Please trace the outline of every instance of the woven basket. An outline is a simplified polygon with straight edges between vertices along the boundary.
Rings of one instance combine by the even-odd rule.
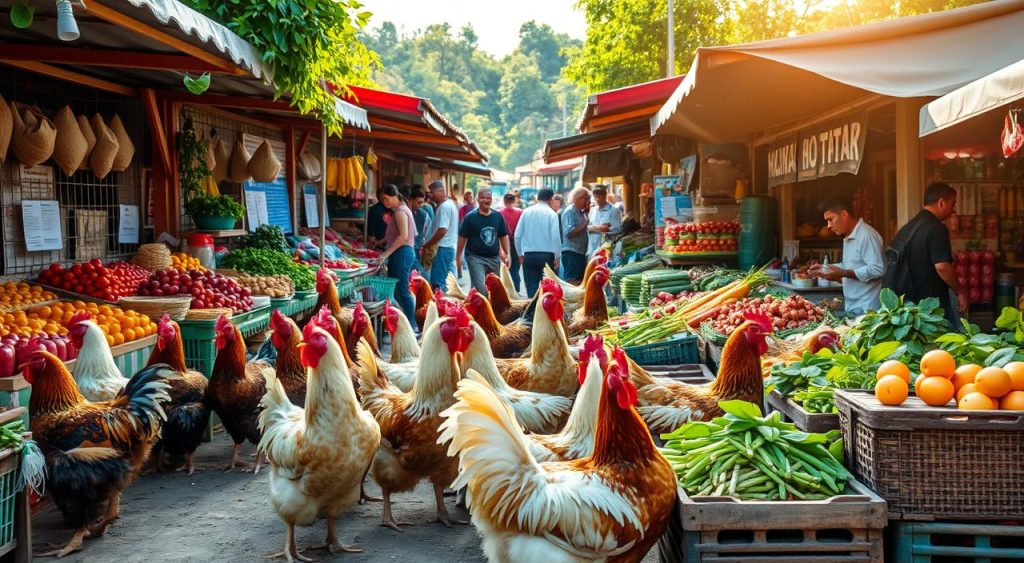
[[[125,129],[122,121],[118,115],[115,115],[110,122],[110,128],[112,132],[118,140],[118,149],[112,165],[112,170],[118,172],[125,171],[130,165],[135,153],[135,147]]]
[[[248,170],[248,164],[250,157],[240,137],[235,143],[230,159],[229,172],[229,178],[232,182],[239,183],[247,181],[250,177]]]
[[[90,122],[94,134],[97,138],[97,142],[90,157],[90,167],[94,175],[99,179],[104,179],[112,169],[114,161],[118,152],[118,141],[116,137],[104,122],[102,117],[97,113],[91,118]]]
[[[301,156],[297,164],[298,172],[305,180],[316,181],[320,179],[322,172],[321,163],[317,157],[305,151]]]
[[[214,157],[215,164],[211,169],[215,181],[220,182],[228,179],[230,167],[230,155],[222,139],[216,136],[211,142],[211,146]]]
[[[124,309],[130,309],[146,315],[153,319],[158,320],[165,314],[169,315],[172,320],[181,320],[185,319],[191,304],[191,296],[155,297],[142,297],[136,296],[122,298],[119,302],[119,306]]]
[[[232,318],[233,310],[229,308],[211,308],[209,309],[189,309],[185,317],[186,320],[216,320],[222,315]]]
[[[56,128],[49,118],[27,107],[23,108],[16,104],[12,104],[13,129],[10,148],[16,159],[26,167],[32,167],[46,161],[52,154],[56,137]]]
[[[13,129],[13,118],[11,108],[7,103],[3,96],[0,96],[0,163],[4,162],[6,159],[11,140]]]
[[[152,244],[145,244],[141,246],[132,260],[134,264],[151,271],[157,271],[170,268],[172,264],[170,251],[167,246],[161,243],[156,243]]]
[[[281,163],[276,157],[268,140],[265,138],[261,144],[250,159],[247,166],[248,173],[256,182],[270,182],[276,179],[282,167]]]
[[[86,153],[83,158],[78,167],[79,170],[90,170],[90,157],[97,143],[97,138],[88,119],[85,115],[78,115],[77,120],[80,130],[87,143],[87,148]]]
[[[82,133],[75,116],[69,106],[65,106],[52,118],[57,131],[52,157],[54,161],[66,176],[72,176],[77,170],[88,150],[88,142]]]

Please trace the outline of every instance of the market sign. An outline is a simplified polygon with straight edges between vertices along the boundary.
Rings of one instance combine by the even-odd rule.
[[[867,112],[860,112],[845,117],[822,123],[800,131],[795,135],[769,145],[768,159],[769,187],[786,183],[808,181],[844,173],[857,174],[862,161],[867,133]]]

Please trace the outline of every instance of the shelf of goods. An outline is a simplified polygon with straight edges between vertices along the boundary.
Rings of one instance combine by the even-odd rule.
[[[840,429],[839,415],[834,413],[813,413],[806,410],[799,404],[775,390],[766,395],[766,402],[771,410],[780,412],[786,420],[791,422],[804,432],[823,433]]]
[[[881,405],[871,391],[835,390],[835,403],[839,413],[847,466],[858,480],[869,486],[888,502],[889,519],[903,521],[1020,519],[1024,503],[1024,413],[1013,411],[968,411],[945,407],[930,407],[916,397],[911,397],[899,407]]]
[[[819,562],[883,562],[883,530],[886,525],[886,502],[862,483],[850,480],[843,494],[823,500],[743,501],[727,496],[690,497],[681,488],[677,489],[679,501],[666,529],[658,544],[661,561],[690,563],[759,561],[768,562],[814,561]]]
[[[181,329],[186,365],[202,373],[209,378],[216,358],[215,331],[216,319],[203,319],[201,320],[183,320],[178,323]],[[247,338],[266,330],[269,325],[271,306],[255,309],[240,314],[232,315],[230,321],[238,327],[243,336]]]

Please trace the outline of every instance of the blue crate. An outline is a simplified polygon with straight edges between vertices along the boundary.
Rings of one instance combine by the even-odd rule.
[[[698,346],[698,338],[695,334],[684,333],[678,334],[667,340],[649,344],[625,347],[624,349],[628,356],[641,366],[650,365],[666,365],[695,364],[700,363],[700,356]]]
[[[890,525],[893,541],[893,560],[903,563],[927,563],[953,561],[974,561],[978,562],[1024,560],[1024,526],[953,522],[894,522]]]

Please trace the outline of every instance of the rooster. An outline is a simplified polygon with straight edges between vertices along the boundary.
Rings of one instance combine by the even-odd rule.
[[[425,331],[422,358],[412,391],[403,392],[389,382],[382,371],[378,369],[375,356],[365,344],[360,345],[356,370],[361,384],[359,391],[363,407],[374,415],[381,428],[382,442],[371,469],[374,480],[381,486],[384,501],[382,526],[402,531],[392,514],[391,493],[411,490],[422,479],[429,479],[434,487],[438,521],[450,527],[452,523],[443,502],[443,489],[452,482],[457,472],[457,461],[446,454],[446,448],[438,443],[440,412],[454,403],[454,391],[461,374],[456,355],[464,353],[474,335],[471,331],[469,316],[459,309],[453,317],[443,317]]]
[[[502,284],[500,278],[492,273],[488,273],[484,282],[488,292],[488,297],[498,322],[505,324],[511,323],[523,317],[527,310],[530,306],[532,299],[521,299],[513,301]]]
[[[594,330],[608,321],[608,310],[605,292],[605,287],[609,280],[610,270],[604,266],[597,266],[591,276],[583,282],[585,294],[582,308],[574,312],[570,320],[567,331],[570,338],[581,335],[588,331]]]
[[[209,382],[203,374],[187,368],[184,356],[182,339],[179,326],[165,314],[158,323],[156,346],[147,363],[147,367],[164,364],[177,373],[178,377],[168,380],[169,401],[164,407],[168,418],[162,428],[161,439],[152,451],[153,467],[160,470],[160,452],[165,451],[174,458],[184,456],[186,469],[190,477],[194,472],[193,455],[200,444],[209,424],[210,410],[202,401]]]
[[[514,358],[519,356],[530,347],[531,341],[532,327],[524,323],[515,323],[504,325],[496,318],[490,301],[473,287],[470,291],[465,304],[465,309],[481,327],[486,335],[494,356],[501,358]]]
[[[358,502],[363,476],[370,465],[381,441],[380,429],[373,416],[361,409],[341,348],[333,337],[313,323],[308,323],[304,330],[300,349],[301,363],[308,371],[308,387],[303,408],[295,406],[273,370],[265,370],[268,391],[261,401],[263,409],[258,422],[263,433],[260,448],[271,462],[270,495],[272,505],[287,527],[283,556],[290,562],[295,558],[310,562],[296,547],[294,526],[310,526],[320,514],[328,520],[326,544],[309,549],[327,548],[330,552],[362,552],[359,548],[342,544],[336,534],[336,519]]]
[[[84,537],[101,537],[119,514],[121,494],[135,478],[159,435],[165,414],[161,405],[169,400],[167,381],[177,374],[165,364],[156,364],[139,371],[111,401],[91,402],[79,390],[73,378],[59,358],[47,352],[35,352],[25,367],[25,378],[33,386],[30,400],[31,430],[46,460],[48,490],[67,523],[76,529],[70,541],[59,549],[38,555],[61,557],[81,549]]]
[[[355,367],[355,362],[349,354],[345,339],[342,333],[341,325],[336,316],[331,313],[329,308],[325,306],[321,308],[317,314],[311,316],[307,324],[312,323],[316,324],[322,329],[332,336],[342,349],[343,356],[350,370]],[[358,386],[358,382],[353,375],[353,381]]]
[[[409,282],[409,288],[415,299],[415,318],[418,326],[421,328],[421,332],[425,332],[425,327],[424,323],[426,314],[427,306],[434,298],[429,282],[414,270],[410,273]]]
[[[260,400],[267,389],[263,370],[274,367],[268,362],[259,358],[246,363],[246,351],[243,337],[238,328],[223,314],[217,321],[215,342],[218,351],[205,396],[204,401],[218,416],[234,443],[231,463],[224,469],[231,470],[237,465],[251,466],[249,462],[240,459],[242,445],[247,438],[253,444],[259,444],[260,438],[257,422]],[[258,473],[262,463],[262,452],[258,451],[254,473]]]
[[[484,332],[476,322],[470,324],[475,334],[465,354],[465,364],[477,368],[476,370],[496,392],[503,401],[510,405],[518,420],[529,432],[542,433],[550,433],[555,432],[562,427],[572,407],[572,400],[566,397],[516,389],[509,385],[500,373]]]
[[[597,266],[607,264],[608,260],[608,251],[602,248],[596,251],[587,264],[582,278],[580,287],[565,281],[558,277],[554,270],[549,266],[545,266],[544,273],[545,279],[549,279],[559,284],[563,289],[566,306],[570,313],[574,312],[583,306],[585,295],[585,289],[586,283],[595,270]]]
[[[106,336],[97,324],[93,322],[91,312],[81,311],[73,316],[67,325],[72,343],[79,351],[73,370],[73,376],[78,387],[87,400],[95,402],[112,400],[125,386],[127,381],[115,363]]]
[[[449,298],[464,302],[467,296],[462,289],[457,278],[454,273],[450,272],[446,276],[447,290],[445,294]]]
[[[503,261],[500,266],[500,279],[510,299],[522,299],[526,298],[517,289],[511,277],[509,268]]]
[[[440,317],[437,304],[435,301],[430,301],[427,305],[426,313],[424,319],[424,325],[421,325],[421,334],[425,333],[426,329],[437,321]]]
[[[317,280],[316,287],[319,297],[314,309],[318,311],[325,306],[336,316],[341,325],[343,331],[348,333],[354,320],[356,309],[342,307],[338,294],[336,284],[337,278],[333,271],[322,267],[317,273]],[[379,354],[379,350],[376,337],[373,328],[369,325],[366,337],[372,348]]]
[[[275,365],[276,379],[283,388],[287,397],[294,405],[301,406],[305,404],[307,381],[306,371],[301,362],[298,346],[301,340],[298,325],[290,318],[275,310],[270,319],[271,335],[271,340],[277,351],[277,356]]]
[[[385,301],[384,308],[384,322],[386,330],[391,334],[391,351],[390,360],[386,362],[378,360],[378,366],[393,384],[403,391],[410,391],[415,381],[420,361],[421,349],[410,324],[408,320],[399,308],[391,306],[390,301]],[[437,313],[436,305],[433,309],[435,317]]]
[[[503,404],[490,386],[474,371],[458,384],[455,404],[444,412],[441,441],[450,443],[449,454],[459,456],[459,474],[452,487],[468,487],[469,510],[483,540],[483,549],[490,562],[640,561],[662,534],[676,502],[676,475],[665,458],[660,454],[634,406],[638,394],[627,374],[612,364],[605,380],[600,400],[592,455],[577,460],[540,462],[535,457],[509,406]]]
[[[378,358],[382,357],[376,343],[376,339],[369,315],[363,306],[362,302],[358,302],[355,307],[352,313],[352,320],[346,332],[344,322],[341,326],[346,335],[347,351],[349,359],[356,357],[356,346],[361,339],[366,339],[368,344],[374,353]]]
[[[760,358],[767,350],[766,338],[772,331],[772,323],[767,316],[748,312],[744,314],[747,320],[732,332],[723,349],[717,378],[712,382],[702,385],[693,385],[669,379],[654,377],[626,356],[623,351],[617,349],[615,361],[622,367],[628,366],[628,371],[639,392],[639,412],[654,434],[669,433],[688,421],[706,421],[724,414],[719,405],[720,401],[738,399],[761,405],[764,394]]]

